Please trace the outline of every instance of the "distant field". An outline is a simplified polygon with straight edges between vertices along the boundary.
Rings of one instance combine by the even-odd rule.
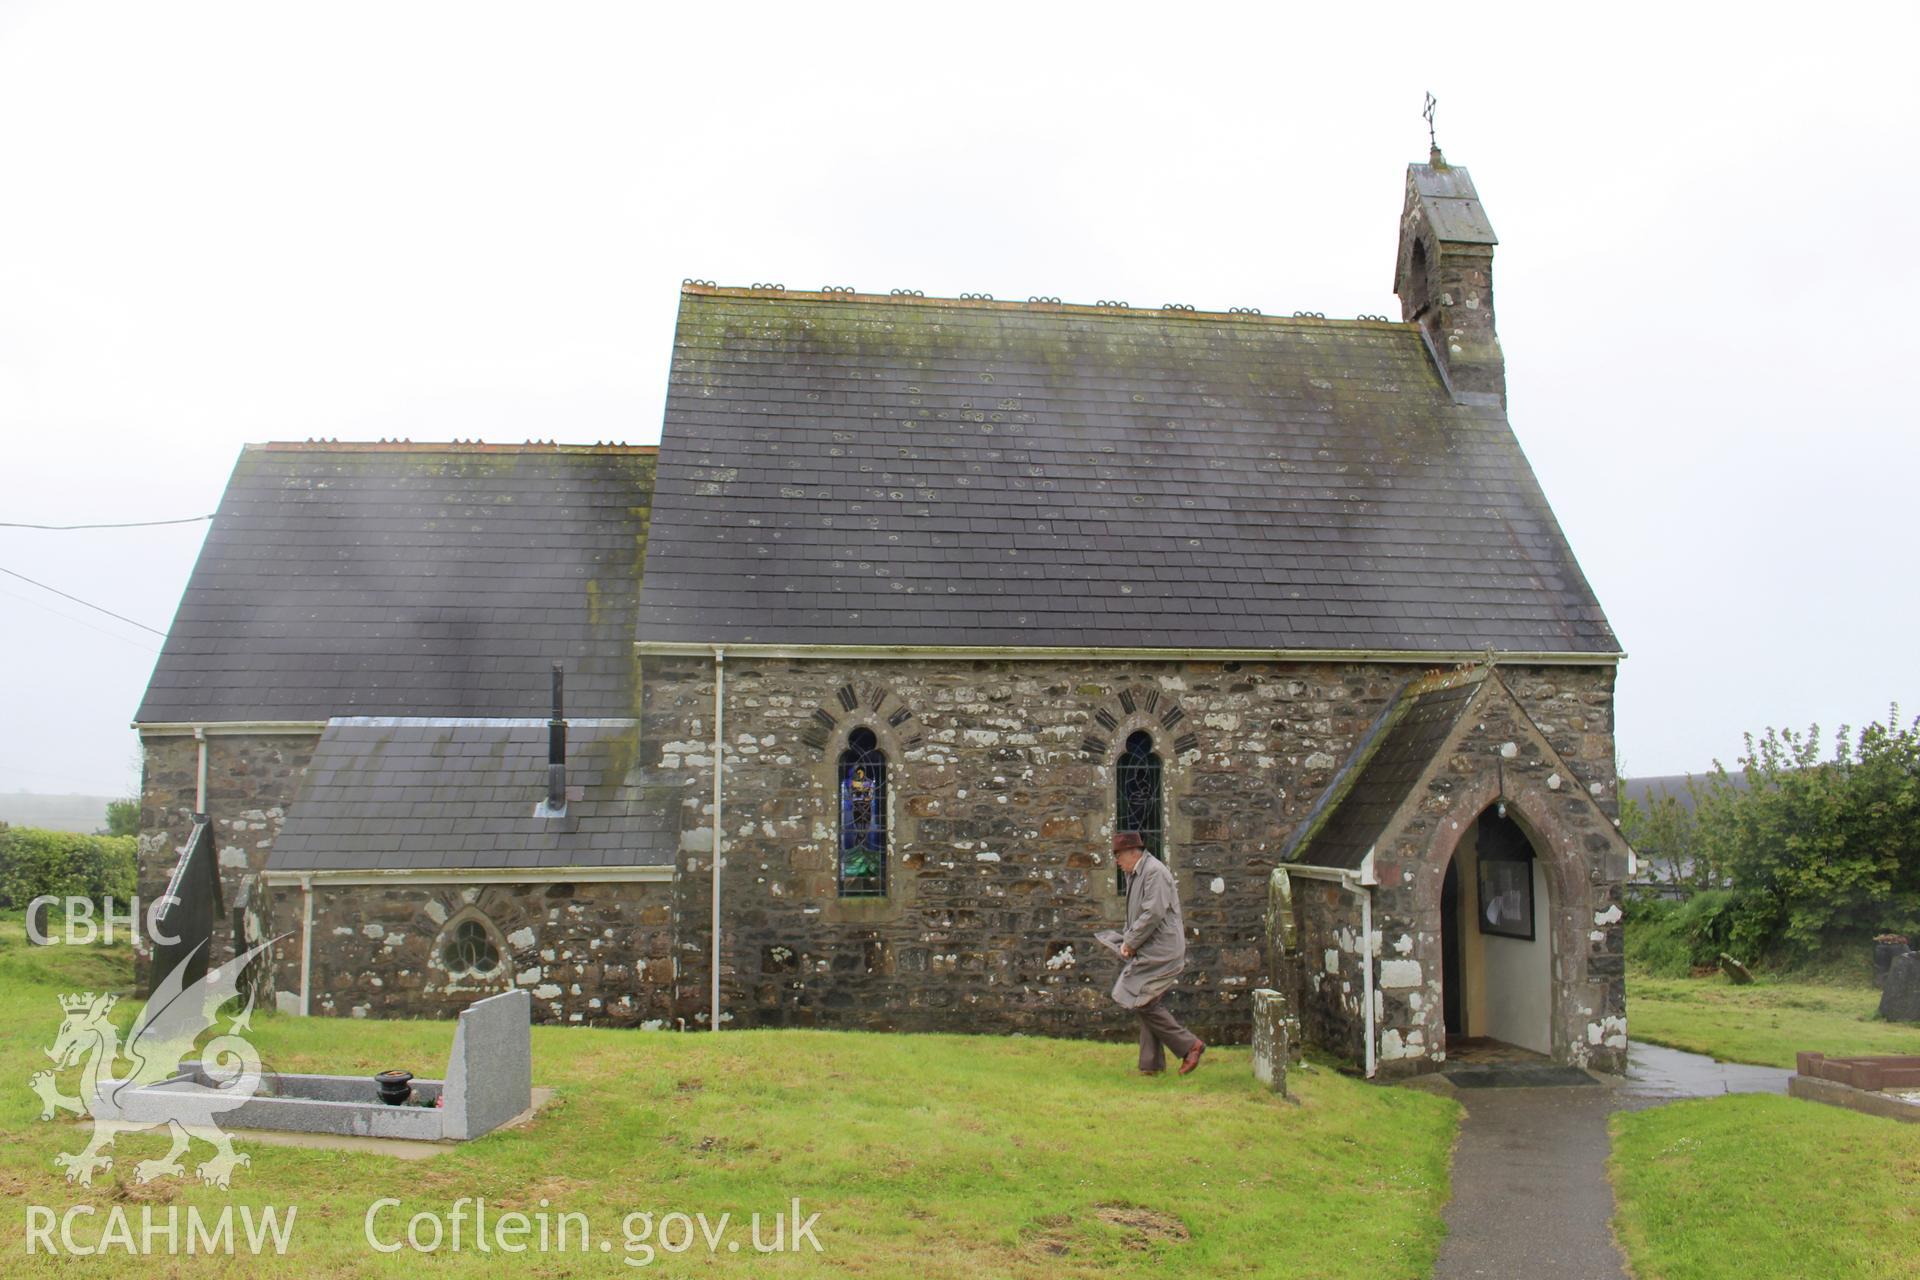
[[[51,795],[21,792],[0,793],[0,822],[19,827],[35,827],[68,832],[93,833],[106,829],[106,810],[110,801],[119,797],[84,795]]]

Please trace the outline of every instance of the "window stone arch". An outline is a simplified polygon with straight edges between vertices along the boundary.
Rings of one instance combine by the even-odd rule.
[[[806,801],[812,834],[804,846],[796,848],[794,877],[801,862],[808,868],[806,897],[820,910],[820,918],[827,923],[867,925],[900,920],[917,895],[917,880],[925,855],[919,844],[919,822],[912,803],[916,770],[907,741],[887,720],[900,708],[890,701],[878,714],[846,714],[837,718],[836,730],[821,743],[816,761],[809,770],[810,785]],[[839,892],[841,761],[855,732],[863,728],[871,731],[887,762],[884,802],[885,834],[885,892],[843,897]],[[917,745],[922,739],[916,730],[910,740]]]
[[[912,711],[900,697],[884,685],[873,683],[859,685],[849,682],[839,687],[832,696],[814,708],[800,736],[802,742],[823,756],[843,743],[853,728],[863,725],[873,730],[894,759],[923,743],[923,736]]]
[[[1159,859],[1174,870],[1182,840],[1190,834],[1181,807],[1181,780],[1187,766],[1203,748],[1195,720],[1172,692],[1151,685],[1135,683],[1093,706],[1080,747],[1098,765],[1106,794],[1099,802],[1110,826],[1107,834],[1119,830],[1118,767],[1129,740],[1140,731],[1149,734],[1160,761],[1160,839],[1157,847],[1148,844]],[[1102,909],[1109,919],[1118,919],[1124,902],[1125,878],[1115,870],[1116,892]]]

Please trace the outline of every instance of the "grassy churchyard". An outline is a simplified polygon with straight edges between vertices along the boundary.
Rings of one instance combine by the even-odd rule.
[[[1215,1049],[1196,1077],[1144,1080],[1130,1073],[1130,1046],[1012,1037],[744,1031],[712,1036],[535,1027],[536,1081],[559,1092],[534,1123],[420,1160],[239,1141],[251,1161],[226,1193],[177,1176],[138,1185],[131,1169],[167,1147],[157,1132],[121,1137],[112,1168],[89,1189],[67,1184],[52,1157],[80,1147],[86,1130],[70,1122],[42,1123],[26,1080],[45,1065],[64,992],[128,989],[132,971],[125,947],[28,947],[18,914],[0,917],[0,1068],[0,1185],[15,1208],[0,1225],[7,1274],[33,1274],[79,1260],[26,1253],[26,1206],[95,1208],[75,1229],[78,1244],[100,1244],[106,1215],[298,1207],[284,1267],[295,1275],[536,1275],[695,1274],[1032,1277],[1159,1274],[1414,1277],[1429,1274],[1439,1248],[1457,1106],[1423,1091],[1366,1086],[1321,1067],[1294,1076],[1297,1107],[1255,1089],[1244,1049]],[[1910,1276],[1920,1251],[1920,1129],[1792,1099],[1737,1095],[1614,1116],[1615,1231],[1639,1280]],[[1715,979],[1634,979],[1629,994],[1635,1036],[1733,1060],[1786,1065],[1800,1046],[1836,1052],[1920,1052],[1920,1029],[1873,1021],[1872,989],[1763,979],[1743,989]],[[361,1073],[397,1064],[437,1077],[451,1043],[452,1023],[299,1020],[264,1014],[250,1036],[271,1069]],[[385,1198],[373,1231],[382,1244],[403,1243],[412,1214],[431,1213],[449,1233],[461,1197],[484,1199],[488,1216],[584,1214],[589,1246],[507,1257],[474,1249],[470,1215],[462,1250],[378,1252],[367,1243],[367,1210]],[[762,1214],[762,1240],[797,1196],[822,1250],[763,1254],[751,1250],[750,1216]],[[663,1251],[657,1232],[671,1213],[732,1215],[714,1253],[696,1231],[686,1252]],[[244,1274],[261,1265],[245,1255],[166,1259],[165,1274]],[[114,1249],[84,1260],[91,1274],[150,1274],[157,1260]],[[127,1000],[113,1019],[124,1031],[136,1009]]]
[[[1615,1229],[1639,1280],[1748,1280],[1752,1277],[1893,1278],[1920,1275],[1920,1127],[1778,1096],[1741,1095],[1677,1103],[1613,1116],[1611,1170],[1618,1203]],[[1629,1018],[1634,1038],[1734,1061],[1792,1068],[1797,1051],[1813,1048],[1834,1055],[1920,1053],[1920,1026],[1880,1022],[1874,1016],[1879,993],[1864,983],[1851,986],[1761,976],[1751,986],[1733,986],[1723,977],[1661,979],[1629,973]]]
[[[1615,1114],[1610,1168],[1617,1198],[1615,1231],[1639,1280],[1754,1280],[1759,1277],[1831,1280],[1904,1280],[1920,1273],[1920,1126],[1785,1097],[1749,1094],[1667,1104],[1647,1111]]]
[[[1843,985],[1759,975],[1751,986],[1735,986],[1719,974],[1701,978],[1656,978],[1630,972],[1628,989],[1630,1029],[1634,1039],[1704,1054],[1728,1061],[1793,1068],[1798,1051],[1817,1050],[1832,1056],[1859,1054],[1920,1054],[1920,1024],[1887,1023],[1876,1019],[1879,992],[1865,983]]]
[[[56,998],[67,991],[126,989],[132,971],[124,948],[27,947],[18,915],[0,923],[0,1180],[12,1205],[0,1234],[8,1274],[36,1274],[76,1260],[25,1255],[24,1205],[140,1209],[298,1206],[285,1268],[288,1274],[617,1275],[630,1271],[621,1221],[630,1212],[732,1214],[729,1238],[746,1242],[751,1213],[771,1218],[798,1196],[823,1251],[709,1254],[701,1236],[681,1255],[653,1251],[656,1274],[1104,1277],[1153,1274],[1419,1277],[1430,1271],[1440,1240],[1457,1106],[1417,1091],[1368,1087],[1323,1068],[1295,1075],[1297,1107],[1255,1088],[1244,1049],[1217,1049],[1194,1077],[1144,1079],[1130,1073],[1133,1046],[1011,1037],[740,1031],[713,1036],[535,1027],[535,1083],[557,1087],[558,1100],[526,1129],[500,1132],[424,1161],[239,1141],[253,1163],[235,1174],[231,1194],[199,1185],[190,1173],[138,1186],[130,1171],[167,1148],[157,1132],[121,1137],[113,1167],[89,1189],[67,1185],[52,1157],[79,1148],[85,1131],[68,1121],[42,1123],[27,1084],[61,1020]],[[451,1022],[351,1022],[260,1016],[251,1037],[270,1069],[360,1073],[399,1064],[438,1077],[453,1035]],[[424,1209],[447,1219],[459,1197],[483,1197],[490,1214],[580,1211],[594,1231],[589,1252],[526,1254],[375,1252],[364,1239],[368,1206],[389,1196],[403,1205],[375,1220],[383,1244],[404,1238],[408,1217]],[[163,1274],[245,1274],[264,1264],[241,1257],[159,1260]],[[155,1260],[113,1252],[86,1260],[88,1274],[154,1275]],[[99,1218],[76,1228],[83,1244],[100,1240]],[[128,1002],[115,1012],[123,1031],[133,1012]]]

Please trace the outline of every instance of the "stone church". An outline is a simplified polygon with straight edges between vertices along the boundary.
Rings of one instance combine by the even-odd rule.
[[[280,1008],[312,1016],[447,1016],[485,994],[522,987],[543,1021],[648,1027],[799,1026],[1132,1036],[1107,994],[1116,963],[1091,937],[1123,917],[1110,835],[1136,829],[1178,877],[1190,938],[1175,1011],[1208,1040],[1244,1040],[1256,988],[1287,988],[1317,1041],[1382,1076],[1432,1068],[1461,1037],[1485,1037],[1605,1069],[1625,1061],[1620,895],[1630,856],[1613,823],[1615,639],[1509,426],[1492,291],[1493,232],[1467,172],[1435,155],[1408,170],[1395,273],[1401,319],[853,292],[683,286],[660,446],[272,442],[243,449],[136,719],[145,749],[141,893],[161,893],[202,814],[232,917],[214,941],[225,955],[237,929],[283,935],[266,979]]]

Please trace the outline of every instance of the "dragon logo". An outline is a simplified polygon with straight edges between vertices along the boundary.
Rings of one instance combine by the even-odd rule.
[[[109,1016],[119,997],[112,994],[75,994],[59,998],[64,1018],[53,1046],[46,1051],[56,1068],[35,1073],[29,1084],[42,1101],[41,1120],[50,1120],[63,1111],[93,1118],[92,1140],[77,1154],[59,1153],[53,1160],[71,1182],[90,1186],[95,1172],[112,1168],[112,1157],[106,1153],[120,1133],[168,1127],[173,1145],[163,1159],[140,1161],[133,1169],[137,1183],[185,1173],[181,1160],[194,1138],[211,1145],[215,1153],[195,1170],[206,1184],[228,1188],[234,1168],[250,1164],[249,1156],[236,1152],[215,1118],[247,1102],[260,1088],[261,1060],[245,1037],[253,1008],[252,992],[227,1029],[204,1045],[197,1070],[181,1067],[201,1034],[220,1020],[220,1009],[237,996],[242,973],[274,940],[265,942],[186,987],[182,979],[199,947],[188,953],[153,993],[135,1021],[124,1048]],[[80,1095],[74,1098],[60,1093],[55,1073],[81,1066]],[[131,1069],[117,1076],[114,1067],[124,1057]]]

